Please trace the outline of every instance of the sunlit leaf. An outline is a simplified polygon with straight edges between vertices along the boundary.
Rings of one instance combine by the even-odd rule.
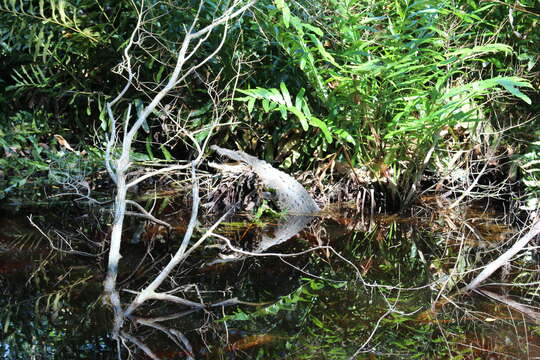
[[[159,68],[159,69],[156,75],[156,81],[159,83],[161,80],[162,75],[165,69],[165,66],[161,65]]]
[[[299,120],[304,131],[307,131],[309,126],[307,120],[305,116],[301,111],[294,107],[289,107],[286,109],[296,115]]]
[[[295,105],[294,105],[297,109],[302,110],[304,102],[303,96],[305,92],[305,88],[301,88],[297,94],[295,100]]]
[[[525,102],[530,105],[532,103],[530,98],[519,90],[519,86],[520,87],[534,88],[529,82],[517,77],[507,77],[505,78],[495,78],[494,80],[512,94]]]
[[[282,119],[286,121],[287,119],[287,107],[283,105],[280,105],[279,108],[278,108],[281,114]]]
[[[253,110],[255,104],[256,98],[250,98],[248,101],[247,110],[248,108],[248,113],[251,114]]]
[[[315,117],[311,116],[310,118],[309,116],[309,123],[313,126],[319,128],[322,132],[325,138],[328,143],[332,143],[333,138],[332,137],[330,132],[326,124],[321,120]]]
[[[289,28],[289,26],[291,18],[291,14],[290,9],[286,3],[284,1],[281,9],[282,11],[283,17],[283,21],[286,28]]]
[[[289,107],[291,107],[293,106],[289,92],[286,86],[282,81],[280,84],[280,86],[281,92],[286,105]]]
[[[148,157],[150,160],[154,160],[154,156],[152,150],[152,139],[150,135],[149,134],[146,138],[145,143],[146,150],[148,155]]]
[[[172,155],[170,153],[166,148],[164,145],[160,145],[160,148],[165,158],[165,159],[169,161],[174,159]]]
[[[350,133],[343,129],[338,129],[334,131],[338,136],[340,138],[354,145],[356,144],[356,143],[353,137]]]
[[[270,103],[268,99],[263,99],[262,102],[263,109],[265,112],[269,112],[270,110]]]
[[[324,34],[324,33],[321,29],[317,27],[307,23],[303,23],[303,27],[309,30],[317,35],[322,37]]]
[[[509,45],[498,43],[493,44],[489,44],[476,46],[472,48],[461,48],[447,54],[447,57],[460,56],[469,57],[473,55],[482,55],[488,53],[494,53],[501,52],[507,54],[512,54],[512,49]]]
[[[320,328],[325,328],[324,323],[321,321],[316,317],[312,315],[311,318],[310,316],[312,322],[317,326]]]

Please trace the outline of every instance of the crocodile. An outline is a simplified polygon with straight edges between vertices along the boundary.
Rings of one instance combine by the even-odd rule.
[[[265,161],[261,160],[242,151],[238,151],[222,148],[216,145],[212,145],[211,149],[215,151],[220,155],[247,165],[258,177],[264,186],[275,191],[277,205],[281,211],[285,211],[290,214],[299,215],[311,215],[320,211],[320,209],[314,200],[304,187],[295,179],[291,176],[275,168]]]

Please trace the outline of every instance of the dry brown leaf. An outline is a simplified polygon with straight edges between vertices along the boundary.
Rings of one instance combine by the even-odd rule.
[[[60,135],[55,134],[54,137],[58,142],[60,145],[73,152],[75,152],[75,151],[65,139]]]

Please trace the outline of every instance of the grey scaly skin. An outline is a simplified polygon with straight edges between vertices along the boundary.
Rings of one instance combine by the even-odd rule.
[[[279,244],[289,239],[297,234],[310,223],[313,215],[321,210],[310,195],[298,181],[289,175],[273,167],[266,162],[244,152],[225,149],[215,145],[210,147],[220,155],[239,162],[248,166],[258,177],[266,188],[274,190],[277,204],[280,210],[288,213],[281,219],[273,230],[272,235],[263,234],[261,240],[251,253],[262,253],[268,250],[269,248]],[[234,254],[212,262],[210,264],[239,260],[245,256]],[[213,167],[217,167],[214,163]]]
[[[290,214],[305,215],[311,215],[321,210],[311,196],[299,182],[291,176],[273,167],[266,162],[244,152],[231,150],[222,148],[216,145],[214,145],[210,148],[222,156],[247,164],[257,174],[264,186],[275,191],[277,196],[277,204],[281,211],[286,211]]]

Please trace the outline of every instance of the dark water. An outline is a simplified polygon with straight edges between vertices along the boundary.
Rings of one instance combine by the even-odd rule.
[[[414,217],[399,215],[368,217],[337,209],[314,219],[291,219],[293,230],[286,230],[287,219],[258,221],[270,225],[264,228],[241,216],[229,219],[219,229],[218,233],[229,238],[234,246],[255,253],[304,253],[293,257],[238,255],[225,248],[222,241],[211,240],[183,263],[161,290],[177,290],[176,294],[190,300],[207,304],[237,298],[249,304],[214,307],[195,311],[182,305],[152,301],[137,312],[135,321],[124,324],[125,333],[145,346],[155,358],[166,359],[330,359],[488,358],[493,359],[526,359],[539,355],[540,328],[534,320],[506,305],[477,295],[453,296],[463,277],[451,276],[453,270],[465,273],[478,254],[505,240],[513,230],[495,215],[470,208],[453,213],[425,208]],[[105,267],[108,216],[102,212],[66,205],[34,208],[4,208],[0,215],[0,326],[1,332],[0,357],[7,359],[118,359],[118,344],[110,338],[112,314],[102,302],[101,293]],[[172,231],[136,220],[127,221],[119,281],[123,300],[127,303],[136,291],[154,277],[178,246],[189,214],[182,208],[167,203],[157,207],[157,213],[173,225]],[[129,340],[120,346],[121,358],[148,359],[142,348]],[[455,224],[464,220],[485,236],[480,240]],[[213,219],[204,219],[195,234],[199,236]],[[30,223],[29,214],[48,239]],[[285,242],[284,233],[293,237]],[[304,252],[318,245],[319,250]]]

